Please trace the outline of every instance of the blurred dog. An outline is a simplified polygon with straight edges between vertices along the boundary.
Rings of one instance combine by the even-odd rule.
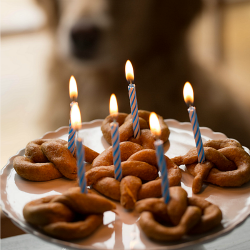
[[[49,29],[51,30],[54,41],[54,52],[51,58],[51,90],[48,97],[47,105],[55,128],[67,124],[69,117],[69,100],[68,83],[70,76],[74,75],[77,81],[79,93],[78,99],[83,121],[87,121],[99,118],[104,118],[108,115],[109,99],[112,93],[116,94],[120,112],[130,112],[127,84],[125,77],[125,63],[127,59],[131,60],[134,68],[139,109],[154,111],[166,118],[172,118],[182,121],[189,121],[182,94],[184,82],[190,81],[194,88],[195,94],[195,100],[200,126],[207,126],[216,131],[220,131],[239,140],[243,140],[248,130],[244,125],[240,113],[237,109],[237,105],[229,101],[230,95],[226,90],[209,77],[203,74],[202,69],[195,65],[189,55],[186,41],[186,37],[190,24],[201,11],[202,7],[202,0],[196,0],[189,1],[183,0],[176,1],[164,0],[56,0],[37,0],[44,9],[47,15]],[[239,130],[242,134],[235,132]]]

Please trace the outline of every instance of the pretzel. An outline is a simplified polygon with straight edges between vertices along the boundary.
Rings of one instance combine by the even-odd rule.
[[[44,139],[40,139],[28,143],[25,151],[27,155],[25,156],[18,156],[14,158],[13,164],[14,168],[19,175],[24,178],[28,180],[35,181],[46,181],[55,179],[64,176],[69,179],[77,179],[77,169],[76,160],[70,152],[67,147],[67,142],[63,140],[59,139],[49,139],[51,140]],[[37,162],[34,160],[39,160],[42,162]]]
[[[241,186],[250,180],[250,157],[248,153],[243,149],[239,142],[232,139],[227,139],[225,140],[211,140],[204,143],[204,149],[206,161],[203,163],[198,163],[198,159],[197,152],[196,148],[191,149],[188,153],[183,156],[179,156],[171,159],[178,165],[185,164],[188,172],[194,176],[194,179],[192,187],[193,193],[199,193],[201,190],[203,181],[214,184],[224,187],[234,187]]]
[[[138,113],[141,132],[139,139],[135,139],[134,136],[133,127],[132,116],[130,113],[129,115],[125,113],[118,113],[116,121],[119,123],[119,128],[120,140],[121,142],[126,141],[131,141],[138,144],[143,146],[143,148],[149,148],[154,149],[154,137],[149,129],[149,120],[150,112],[142,110],[139,110]],[[101,129],[104,137],[109,144],[111,144],[111,132],[110,123],[113,122],[113,117],[110,115],[105,118],[105,119],[102,124]],[[160,139],[164,141],[165,143],[168,139],[170,132],[170,131],[167,125],[161,116],[158,116],[161,128],[161,135]]]
[[[108,197],[121,202],[122,206],[127,209],[133,209],[137,200],[153,197],[159,197],[162,195],[161,190],[161,180],[158,176],[158,169],[155,149],[142,149],[142,147],[137,144],[130,142],[121,142],[121,160],[122,174],[123,178],[120,182],[114,179],[114,165],[107,166],[105,165],[112,164],[112,148],[108,149],[98,156],[93,162],[94,168],[90,169],[86,174],[87,185],[92,185],[93,188],[102,194]],[[166,155],[165,157],[167,164],[168,172],[169,186],[179,185],[182,176],[181,171]],[[102,164],[101,158],[104,166],[98,166]]]
[[[73,188],[61,195],[54,195],[38,199],[30,202],[25,205],[23,209],[23,216],[27,222],[39,228],[51,236],[63,240],[73,240],[86,237],[94,232],[103,222],[103,212],[115,209],[116,205],[112,202],[96,194],[90,193],[84,194],[80,192],[80,188]]]
[[[151,198],[139,201],[135,204],[135,210],[141,214],[139,221],[139,224],[145,234],[151,239],[159,241],[174,241],[183,238],[186,234],[196,233],[194,234],[205,232],[219,225],[222,219],[222,214],[218,206],[212,204],[197,197],[187,198],[187,194],[185,190],[180,187],[169,187],[170,199],[167,204],[164,203],[163,198]]]

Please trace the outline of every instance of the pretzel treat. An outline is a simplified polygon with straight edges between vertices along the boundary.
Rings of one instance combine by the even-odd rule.
[[[80,188],[73,188],[60,195],[53,195],[32,201],[26,204],[23,209],[23,216],[27,222],[39,228],[50,236],[64,240],[73,240],[86,237],[93,233],[103,222],[103,212],[115,209],[116,205],[112,202],[96,194],[90,193],[84,194],[80,192]]]
[[[198,159],[196,147],[192,149],[183,156],[180,156],[170,159],[178,165],[185,164],[187,169],[190,174],[194,176],[194,179],[192,187],[193,193],[199,193],[201,190],[203,181],[214,184],[224,187],[234,187],[241,186],[250,180],[250,157],[248,153],[243,149],[239,142],[232,139],[227,139],[223,140],[211,140],[204,143],[204,148],[206,161],[203,163],[198,163]]]
[[[121,142],[126,141],[131,141],[136,143],[140,145],[144,148],[149,148],[154,149],[154,137],[151,132],[149,128],[149,121],[150,111],[140,110],[138,111],[141,133],[139,139],[135,139],[134,137],[133,128],[132,116],[130,113],[129,115],[125,113],[118,113],[117,120],[119,124],[119,128],[120,140]],[[104,137],[109,144],[111,144],[111,132],[110,123],[113,122],[113,117],[110,115],[105,118],[105,119],[102,124],[101,129]],[[170,131],[167,125],[161,116],[158,116],[161,128],[161,137],[160,139],[164,141],[162,142],[167,142],[170,132]]]
[[[192,233],[194,234],[206,232],[219,225],[222,219],[222,215],[221,211],[217,206],[197,197],[188,198],[185,190],[178,186],[176,187],[170,187],[169,191],[170,193],[170,201],[165,205],[163,198],[150,198],[136,202],[135,210],[141,214],[139,221],[139,224],[144,233],[151,239],[159,241],[172,241],[179,240],[185,236]]]
[[[70,152],[67,147],[67,142],[63,140],[59,139],[40,139],[28,143],[28,144],[25,150],[25,156],[18,156],[14,158],[13,164],[14,168],[19,175],[24,178],[28,180],[35,181],[46,181],[55,179],[64,176],[69,179],[77,179],[77,167],[76,160]]]
[[[162,195],[161,190],[161,180],[158,176],[158,169],[155,149],[144,149],[138,144],[130,142],[123,142],[120,144],[121,154],[121,160],[122,174],[123,178],[120,182],[114,179],[114,170],[112,154],[112,146],[99,155],[93,162],[93,168],[89,170],[86,174],[87,185],[92,185],[92,187],[100,193],[112,199],[119,201],[125,209],[133,209],[137,200],[153,197],[159,197]],[[179,185],[182,176],[181,171],[166,155],[165,157],[167,163],[169,184],[170,186]]]

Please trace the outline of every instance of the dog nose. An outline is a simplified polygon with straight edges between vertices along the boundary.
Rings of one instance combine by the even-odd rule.
[[[100,30],[95,26],[90,24],[82,23],[78,23],[71,29],[71,33],[72,49],[73,55],[80,59],[89,59],[93,57],[94,57],[97,47],[98,42],[100,37]]]

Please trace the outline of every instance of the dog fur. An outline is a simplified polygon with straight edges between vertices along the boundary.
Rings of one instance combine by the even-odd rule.
[[[246,137],[250,137],[250,132],[242,114],[238,109],[236,104],[232,102],[231,94],[216,81],[216,77],[207,76],[200,66],[195,64],[190,56],[186,41],[186,35],[192,22],[201,11],[202,7],[202,0],[196,0],[189,1],[185,0],[174,1],[164,0],[37,0],[47,14],[48,26],[52,34],[54,47],[51,57],[51,90],[48,94],[47,109],[50,115],[49,120],[53,123],[52,127],[56,128],[67,124],[69,117],[69,101],[68,83],[71,75],[75,76],[78,87],[78,101],[83,121],[88,121],[100,118],[104,118],[108,115],[110,94],[115,93],[117,97],[119,111],[130,113],[130,108],[128,94],[128,84],[125,78],[125,63],[127,59],[131,60],[134,68],[136,89],[139,109],[154,111],[166,118],[171,118],[181,121],[189,121],[187,110],[183,98],[183,86],[186,81],[190,81],[194,89],[195,100],[200,126],[206,126],[224,133],[228,136],[234,138],[247,145]],[[91,47],[91,53],[81,57],[75,52],[72,43],[72,30],[76,27],[96,27],[98,31],[95,48]]]

